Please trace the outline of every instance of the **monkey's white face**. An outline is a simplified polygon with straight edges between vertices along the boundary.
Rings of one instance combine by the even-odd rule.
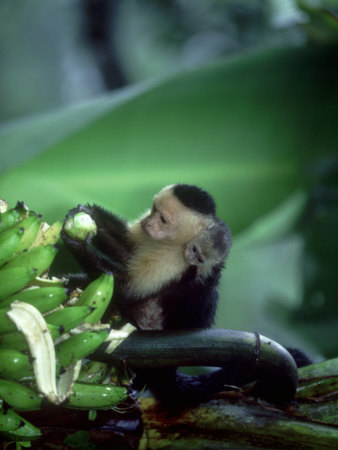
[[[142,228],[150,237],[156,240],[165,240],[174,241],[178,244],[186,243],[194,237],[201,229],[205,227],[205,222],[200,215],[193,212],[187,208],[173,195],[171,187],[167,187],[155,196],[151,212],[141,222]]]
[[[177,217],[175,217],[175,205],[173,205],[173,198],[164,198],[161,196],[156,196],[154,200],[152,209],[149,215],[148,215],[140,222],[145,232],[152,238],[156,240],[168,239],[169,240],[175,240],[177,235]]]

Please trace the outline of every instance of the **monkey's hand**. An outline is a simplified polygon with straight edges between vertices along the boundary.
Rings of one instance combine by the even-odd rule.
[[[128,243],[128,228],[126,222],[100,207],[96,205],[79,205],[68,212],[63,225],[61,236],[66,246],[72,253],[81,266],[90,277],[96,277],[103,272],[111,272],[115,275],[122,275],[126,273],[126,266],[125,261],[129,258],[131,249]],[[96,225],[95,233],[88,233],[81,237],[81,233],[74,235],[74,230],[71,234],[67,228],[67,224],[73,217],[80,213],[84,213],[89,215]]]

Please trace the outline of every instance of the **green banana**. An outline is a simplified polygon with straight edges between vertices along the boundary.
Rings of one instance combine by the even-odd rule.
[[[15,325],[14,324],[7,316],[8,308],[6,309],[0,309],[0,334],[2,334],[14,332],[17,330]]]
[[[13,208],[0,215],[0,232],[2,232],[6,230],[16,224],[21,218],[20,213],[16,210],[18,209]]]
[[[0,335],[0,348],[12,348],[20,351],[24,351],[28,350],[27,342],[25,338],[21,332],[17,331],[16,332]],[[60,336],[64,332],[62,328],[54,325],[48,324],[48,328],[51,334],[53,340]]]
[[[0,432],[13,430],[17,429],[20,425],[21,419],[19,415],[15,413],[12,409],[8,408],[4,409],[5,408],[1,408],[0,411]]]
[[[39,232],[33,244],[33,247],[42,245],[55,244],[56,244],[59,239],[62,227],[62,222],[55,222],[55,223],[50,226],[49,226],[45,223],[41,224]]]
[[[62,342],[55,347],[56,356],[58,361],[58,367],[66,367],[86,357],[99,347],[105,340],[108,336],[109,332],[109,329],[105,329],[100,331],[85,331],[79,334],[71,336],[70,338],[63,342]]]
[[[66,300],[66,290],[58,284],[43,284],[24,289],[30,283],[46,271],[51,264],[57,251],[52,245],[59,239],[61,223],[57,222],[48,228],[35,213],[29,211],[23,203],[18,203],[16,208],[0,213],[0,399],[16,410],[39,410],[42,402],[41,396],[24,384],[17,381],[34,377],[34,370],[28,353],[21,353],[20,350],[28,351],[28,345],[26,339],[7,314],[12,303],[17,300],[34,306],[42,314],[53,310]],[[112,275],[104,274],[88,286],[75,306],[66,307],[46,315],[45,319],[53,340],[84,322],[95,323],[100,321],[112,297],[114,280]],[[92,384],[76,383],[66,406],[71,408],[90,409],[109,408],[128,397],[125,388],[105,385],[93,384],[101,381],[106,377],[108,370],[107,364],[89,361],[81,373],[81,380],[90,380]],[[99,347],[108,337],[108,328],[97,331],[89,330],[73,336],[55,346],[58,368],[70,366],[86,357]],[[30,440],[40,435],[40,431],[9,408],[5,411],[0,409],[0,434],[12,440]]]
[[[23,288],[32,280],[37,276],[37,272],[34,268],[24,267],[18,267],[10,269],[6,269],[7,265],[0,269],[0,300],[5,298],[19,291]]]
[[[97,323],[101,319],[109,304],[112,297],[113,292],[114,280],[113,276],[109,274],[103,273],[101,276],[89,284],[77,302],[77,306],[88,306],[93,308],[92,313],[87,317],[85,321],[89,323]]]
[[[27,350],[28,348],[27,343],[24,337],[21,332],[16,331],[16,332],[4,334],[5,335],[0,335],[0,348],[13,348],[17,350]]]
[[[33,377],[33,371],[31,363],[28,355],[20,352],[12,348],[0,348],[0,377],[2,378],[14,380],[19,380],[24,378]]]
[[[28,387],[21,383],[12,380],[0,379],[0,396],[6,403],[12,407],[17,410],[22,410],[31,411],[40,409],[42,401],[38,394]]]
[[[80,241],[84,241],[96,235],[97,231],[97,226],[95,222],[90,215],[84,212],[79,212],[65,220],[64,229],[68,236],[76,240]]]
[[[24,232],[23,229],[19,228],[14,230],[10,229],[0,233],[0,267],[4,265],[8,260],[12,258],[17,251]]]
[[[34,214],[33,214],[28,217],[16,223],[12,228],[12,230],[17,229],[23,229],[24,233],[21,241],[17,251],[21,252],[29,249],[34,242],[38,234],[40,228],[41,222],[40,218]]]
[[[36,277],[40,275],[48,269],[56,254],[57,249],[49,244],[48,246],[40,246],[19,254],[13,258],[4,266],[0,270],[0,300],[19,291],[28,283]]]
[[[23,442],[32,440],[36,439],[41,436],[41,431],[25,419],[17,414],[12,410],[10,408],[11,413],[16,420],[19,420],[19,425],[16,429],[1,432],[1,435],[9,441],[23,441]]]
[[[15,300],[17,300],[28,303],[36,307],[41,313],[45,313],[52,310],[56,308],[67,299],[66,289],[62,287],[58,286],[54,287],[39,287],[33,286],[9,297],[1,301],[0,305],[2,308],[9,307],[11,303]]]
[[[0,270],[0,275],[2,270],[6,270],[25,267],[34,269],[36,273],[36,276],[39,276],[49,268],[56,254],[57,250],[54,246],[50,245],[40,246],[31,249],[27,251],[21,253],[17,255],[12,259]]]
[[[60,310],[54,312],[46,316],[45,315],[45,319],[48,324],[51,324],[62,328],[63,332],[67,332],[72,329],[76,327],[83,322],[86,317],[91,313],[91,308],[84,306],[73,306],[71,307],[67,307]],[[1,320],[1,314],[0,317]]]
[[[88,361],[82,365],[80,373],[78,377],[77,381],[81,382],[90,383],[100,383],[107,377],[108,373],[108,367],[105,363],[98,361]],[[1,370],[0,373],[1,376]]]
[[[90,384],[79,382],[75,382],[72,392],[64,405],[70,408],[77,409],[108,409],[116,405],[127,398],[127,389],[124,387],[99,384]]]

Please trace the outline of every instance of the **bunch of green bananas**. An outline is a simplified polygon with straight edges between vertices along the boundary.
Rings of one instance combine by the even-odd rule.
[[[87,357],[107,339],[109,329],[107,325],[98,324],[108,305],[113,291],[113,275],[103,274],[90,284],[75,302],[68,299],[66,291],[60,279],[48,278],[48,270],[57,252],[55,245],[59,238],[62,225],[59,221],[49,227],[38,215],[28,209],[24,203],[18,202],[15,208],[6,209],[2,200],[2,211],[0,215],[0,435],[10,440],[27,441],[40,437],[40,430],[20,416],[17,411],[27,411],[40,409],[43,403],[50,401],[63,407],[86,409],[103,409],[110,408],[125,399],[127,395],[126,388],[109,384],[98,384],[107,374],[107,368],[103,363],[89,362],[81,365],[82,360]],[[67,388],[60,386],[66,382]],[[99,363],[99,377],[97,369]]]

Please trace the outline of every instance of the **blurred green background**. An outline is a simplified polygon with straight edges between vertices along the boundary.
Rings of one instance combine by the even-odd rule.
[[[0,4],[0,196],[13,204],[22,199],[49,222],[62,219],[68,210],[79,203],[97,203],[130,220],[135,218],[150,206],[154,194],[166,184],[181,182],[197,184],[208,190],[216,199],[219,216],[230,224],[233,235],[233,245],[221,285],[221,296],[216,326],[259,332],[285,345],[301,347],[315,357],[338,355],[338,300],[337,296],[338,248],[338,164],[337,153],[338,131],[338,1],[289,1],[153,0],[85,0],[81,1],[3,0]],[[60,252],[59,267],[67,267],[67,255]]]

